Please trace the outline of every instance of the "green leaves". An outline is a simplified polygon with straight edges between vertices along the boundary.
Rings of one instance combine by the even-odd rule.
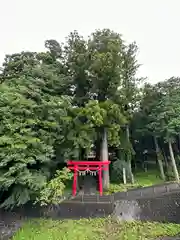
[[[180,128],[180,120],[179,113],[180,109],[179,105],[180,99],[180,86],[178,78],[170,78],[170,79],[152,86],[147,83],[144,88],[143,97],[140,106],[140,110],[137,115],[137,121],[139,122],[138,130],[142,133],[153,135],[158,137],[162,137],[166,141],[172,140],[179,134]]]
[[[119,105],[113,103],[112,101],[108,100],[100,103],[96,100],[92,100],[87,103],[84,107],[78,109],[77,117],[76,118],[80,120],[83,119],[83,126],[86,126],[86,130],[88,131],[88,128],[92,133],[91,145],[93,142],[95,138],[96,140],[96,134],[98,133],[94,132],[99,128],[104,128],[108,129],[108,138],[109,142],[108,142],[110,145],[119,146],[120,142],[120,138],[119,135],[121,130],[121,126],[125,124],[126,120],[122,113],[121,109],[120,109]],[[81,120],[79,123],[82,124]]]
[[[29,84],[32,89],[31,82],[27,83],[27,79],[23,77],[10,83],[11,84],[5,83],[1,84],[0,93],[0,116],[1,120],[0,127],[0,145],[1,149],[0,156],[0,173],[1,191],[6,191],[11,187],[11,194],[2,205],[4,207],[11,207],[18,204],[24,204],[26,200],[30,200],[33,196],[39,192],[46,182],[49,175],[46,169],[51,169],[52,161],[55,154],[55,147],[54,145],[60,134],[64,134],[64,127],[66,127],[67,106],[71,103],[66,99],[48,95],[44,95],[41,88],[38,89],[41,96],[40,101],[37,102],[36,99],[27,98],[26,94],[29,90]],[[17,188],[24,190],[18,192],[18,200],[13,194],[17,195]],[[18,83],[19,88],[15,88],[17,83]],[[21,86],[25,86],[22,89]]]
[[[92,145],[99,141],[104,127],[107,131],[109,145],[117,147],[122,143],[122,126],[129,124],[137,102],[138,89],[135,74],[138,67],[136,60],[137,47],[135,43],[128,45],[123,41],[121,35],[108,29],[94,31],[87,40],[79,35],[76,31],[70,34],[64,44],[60,44],[55,40],[46,40],[45,45],[47,52],[23,52],[6,56],[0,79],[0,152],[0,179],[2,191],[8,191],[9,197],[4,201],[3,206],[20,204],[34,198],[52,176],[60,162],[64,163],[68,159],[81,159],[80,153],[83,148],[87,154],[91,149]],[[63,183],[59,182],[60,186],[55,197],[61,195],[64,187]],[[50,184],[48,187],[56,189]],[[56,182],[52,182],[56,187]]]
[[[57,170],[54,178],[49,181],[40,192],[40,196],[37,198],[36,202],[40,202],[41,206],[51,204],[56,205],[60,203],[63,199],[63,196],[66,185],[65,185],[67,181],[72,179],[73,175],[68,168],[63,168],[63,170]]]
[[[179,105],[180,97],[180,89],[176,87],[174,89],[172,84],[172,87],[168,85],[168,81],[172,82],[172,79],[168,80],[167,81],[167,85],[164,86],[165,87],[160,88],[161,94],[159,101],[154,108],[152,113],[151,116],[152,118],[156,119],[156,122],[152,122],[151,125],[157,133],[158,133],[162,136],[168,141],[169,138],[171,138],[175,137],[178,133],[180,129],[180,120],[179,113],[180,109]]]

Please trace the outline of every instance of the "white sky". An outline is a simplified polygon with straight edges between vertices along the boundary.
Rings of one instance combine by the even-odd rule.
[[[23,50],[40,51],[44,49],[44,41],[48,39],[56,39],[61,43],[70,31],[77,30],[82,34],[86,36],[98,28],[109,28],[122,34],[125,40],[129,41],[136,41],[139,47],[139,52],[138,59],[142,66],[138,74],[140,76],[148,77],[150,82],[155,82],[163,80],[172,76],[180,76],[180,8],[180,0],[88,0],[25,0],[0,0],[0,30],[1,34],[0,39],[0,63],[2,63],[5,54],[19,52]]]

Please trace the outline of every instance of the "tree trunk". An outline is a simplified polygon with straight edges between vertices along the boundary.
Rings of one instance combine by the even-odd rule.
[[[102,146],[102,140],[101,131],[103,131],[99,128],[96,129],[98,133],[97,139],[95,143],[96,149],[95,147],[95,151],[96,157],[95,156],[96,161],[100,161],[101,157],[101,146],[102,148],[101,144]]]
[[[174,153],[172,148],[172,144],[170,140],[168,143],[169,147],[170,156],[172,164],[174,174],[176,181],[180,182],[179,181],[179,174],[177,169],[176,162],[174,157]]]
[[[155,147],[157,158],[157,160],[158,162],[161,175],[161,177],[165,182],[166,177],[165,176],[163,165],[163,164],[160,154],[161,154],[157,139],[154,135],[154,141]]]
[[[180,134],[178,134],[178,147],[180,153]]]
[[[169,182],[170,179],[169,178],[169,164],[168,159],[166,155],[166,153],[163,146],[161,146],[161,150],[163,157],[165,165],[164,170],[166,177],[166,178]]]
[[[169,165],[167,157],[163,147],[161,149],[163,156],[166,168],[167,171],[168,169],[168,167]]]
[[[101,161],[108,161],[108,150],[107,135],[106,131],[104,128],[102,139],[101,154]],[[109,189],[110,180],[109,173],[109,167],[108,165],[108,170],[103,171],[103,186],[105,190]]]
[[[131,156],[127,154],[127,162],[130,176],[130,180],[133,185],[134,183],[134,176],[132,172],[131,157]],[[129,130],[129,126],[127,126],[126,129],[127,142],[130,147],[130,137]]]

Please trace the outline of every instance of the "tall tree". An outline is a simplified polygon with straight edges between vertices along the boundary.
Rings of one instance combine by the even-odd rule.
[[[138,129],[134,130],[140,132],[141,136],[148,135],[152,137],[154,142],[154,146],[156,153],[156,155],[162,179],[165,180],[165,175],[163,166],[162,155],[160,151],[159,143],[158,142],[158,138],[159,136],[151,124],[152,122],[156,122],[157,120],[156,115],[154,110],[157,105],[161,99],[161,94],[158,92],[156,87],[149,84],[145,84],[142,95],[142,99],[140,104],[140,108],[137,116],[136,123],[139,123],[134,126],[134,127]]]
[[[148,113],[148,124],[146,125],[153,134],[155,142],[156,149],[157,151],[157,146],[156,137],[162,138],[166,142],[168,143],[171,162],[173,167],[174,175],[177,181],[179,181],[179,176],[174,155],[172,144],[175,140],[175,139],[179,132],[179,122],[180,124],[179,117],[179,90],[180,92],[179,83],[179,79],[173,78],[160,83],[159,83],[152,87],[148,89],[148,95],[146,91],[146,100],[144,103],[146,113]],[[160,167],[163,178],[162,168],[162,164],[160,158],[158,160]],[[151,100],[148,105],[147,99]]]
[[[36,53],[34,52],[20,52],[22,53],[17,53],[10,55],[6,55],[5,60],[4,58],[3,67],[0,76],[0,82],[2,82],[8,79],[16,78],[17,77],[22,76],[22,74],[25,74],[25,69],[27,68],[29,69],[33,67],[37,64]]]
[[[135,77],[136,72],[139,66],[137,63],[136,58],[137,47],[136,47],[135,43],[128,45],[123,41],[120,35],[114,32],[107,29],[93,33],[88,43],[91,54],[91,59],[90,74],[92,81],[92,86],[91,90],[94,97],[100,102],[110,99],[115,103],[119,104],[121,110],[128,120],[133,110],[133,105],[135,97],[137,93],[137,81]],[[131,152],[127,157],[131,174],[131,180],[133,183],[133,175],[131,169]],[[104,143],[106,136],[106,131],[103,129],[101,129],[101,137]],[[131,149],[130,144],[129,134],[128,135],[128,144],[129,150]],[[127,134],[129,131],[129,127],[127,123]]]
[[[138,63],[136,59],[136,55],[138,49],[135,43],[133,43],[128,45],[125,49],[124,55],[123,68],[124,69],[123,74],[123,79],[122,86],[120,89],[120,93],[122,97],[121,101],[124,108],[125,115],[128,121],[126,125],[126,145],[125,143],[126,153],[127,163],[129,170],[131,182],[134,183],[134,176],[133,176],[131,163],[134,150],[133,149],[130,139],[130,129],[129,131],[131,121],[134,113],[137,107],[139,100],[139,84],[142,79],[137,79],[135,75],[140,65]]]

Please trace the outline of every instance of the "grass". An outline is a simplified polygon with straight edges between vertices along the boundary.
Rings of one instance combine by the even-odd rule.
[[[151,171],[145,172],[138,172],[134,175],[135,179],[135,184],[129,184],[129,183],[125,185],[126,184],[118,183],[111,183],[108,192],[105,193],[107,194],[111,194],[115,192],[123,191],[127,191],[129,189],[141,187],[145,187],[150,186],[157,184],[163,183],[163,180],[160,178],[159,173],[158,171],[152,170]]]
[[[154,223],[130,222],[132,223],[119,223],[116,221],[109,218],[105,219],[92,219],[70,220],[63,221],[43,220],[44,219],[28,221],[24,224],[23,228],[19,230],[12,240],[76,240],[107,240],[147,240],[154,239],[158,237],[167,236],[175,236],[180,234],[180,225],[176,224]]]

